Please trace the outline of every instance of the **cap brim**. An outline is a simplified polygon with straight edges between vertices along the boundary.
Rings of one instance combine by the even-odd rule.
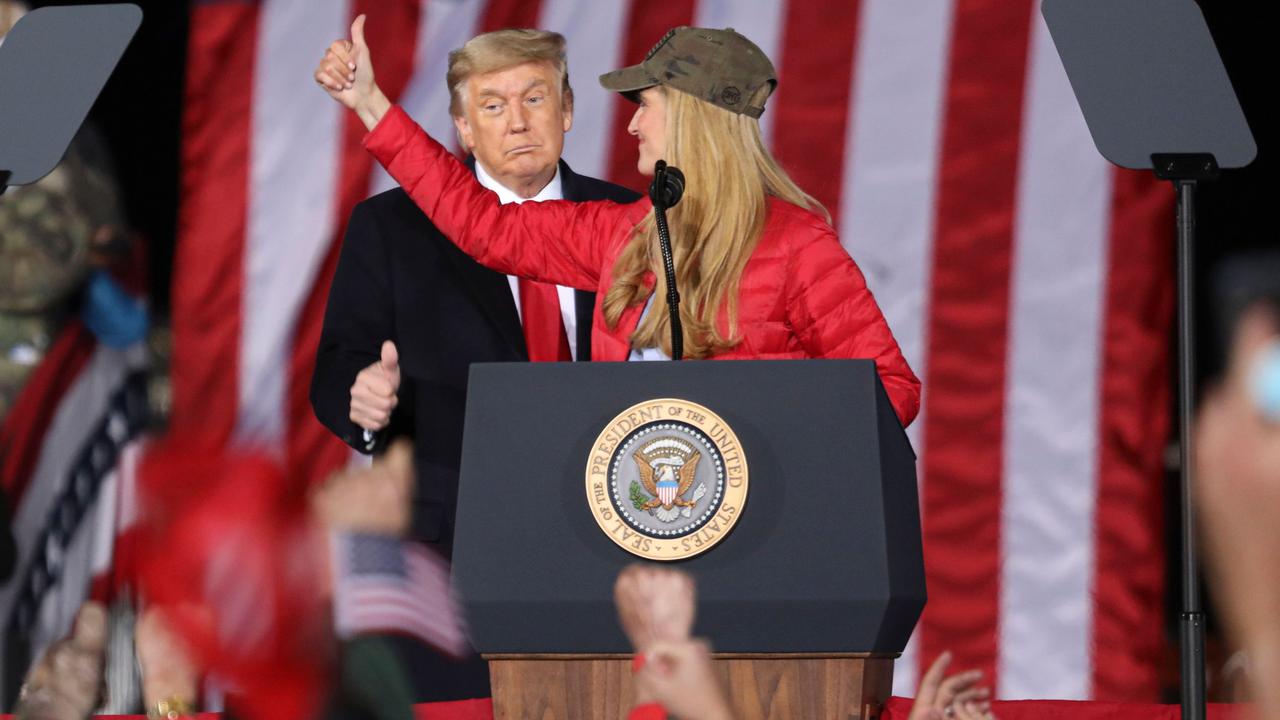
[[[648,73],[642,65],[635,65],[603,74],[599,78],[600,85],[608,90],[618,92],[635,102],[639,91],[659,84],[658,80]]]

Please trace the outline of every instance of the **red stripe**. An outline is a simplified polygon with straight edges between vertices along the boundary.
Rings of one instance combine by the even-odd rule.
[[[345,615],[347,619],[347,625],[355,629],[375,623],[389,622],[393,618],[420,625],[435,628],[435,632],[441,635],[450,635],[446,628],[456,628],[457,623],[453,615],[422,602],[415,602],[409,597],[389,598],[377,593],[357,592],[350,595],[346,600],[352,606]],[[414,589],[404,588],[401,595],[411,593]]]
[[[366,129],[353,113],[345,113],[336,207],[336,230],[312,288],[300,311],[291,353],[286,403],[288,468],[293,477],[316,482],[335,469],[346,465],[349,449],[315,419],[309,400],[309,391],[326,303],[348,218],[355,205],[368,195],[373,160],[360,144]],[[412,75],[421,5],[415,0],[379,1],[355,0],[351,17],[367,12],[370,18],[365,30],[371,47],[396,48],[378,58],[379,84],[393,101],[399,97]]]
[[[1163,538],[1163,450],[1170,427],[1170,341],[1173,316],[1172,191],[1144,173],[1115,170],[1102,370],[1098,492],[1096,501],[1093,642],[1093,699],[1112,701],[1149,702],[1159,698],[1157,663],[1164,643],[1162,618],[1165,569]]]
[[[130,594],[137,585],[139,561],[145,555],[146,543],[150,538],[141,528],[134,526],[117,535],[114,539],[110,564],[104,572],[92,578],[87,594],[88,598],[105,604],[109,604],[122,597],[133,600]]]
[[[657,3],[646,3],[634,0],[628,11],[626,43],[622,63],[623,67],[639,63],[668,30],[678,26],[693,24],[694,0],[673,0]],[[618,95],[614,98],[613,128],[608,145],[609,155],[607,177],[610,181],[631,188],[641,190],[648,186],[648,180],[637,171],[638,152],[636,140],[626,131],[636,108],[635,104]]]
[[[403,634],[420,640],[439,649],[456,656],[461,654],[462,650],[459,646],[461,638],[440,633],[437,629],[431,626],[416,622],[410,617],[396,617],[394,618],[380,618],[368,621],[354,630],[352,634],[390,633]]]
[[[858,30],[859,0],[836,3],[797,2],[787,3],[787,14],[780,58],[773,58],[778,62],[779,86],[766,111],[773,113],[772,146],[775,156],[799,186],[819,200],[831,214],[834,222],[838,221],[843,176],[842,165],[850,162],[845,143]]]
[[[349,597],[353,602],[350,614],[352,618],[365,621],[382,617],[390,614],[399,617],[409,617],[418,622],[426,615],[436,615],[435,609],[428,603],[413,597],[412,588],[403,587],[388,590],[384,588],[367,588],[351,593]]]
[[[541,0],[488,0],[480,22],[478,32],[483,33],[508,28],[538,28],[541,5]]]
[[[929,601],[919,632],[923,668],[945,649],[954,651],[956,667],[982,669],[995,688],[998,638],[1001,484],[1009,287],[1023,89],[1033,3],[998,0],[957,0],[942,143],[929,323],[924,438],[924,538]]]
[[[0,427],[0,483],[11,511],[16,513],[36,465],[45,447],[45,436],[69,388],[79,377],[91,358],[97,345],[95,340],[79,320],[69,324],[61,333],[29,377]]]
[[[413,706],[414,720],[491,720],[495,717],[492,700],[488,698],[456,701],[434,703],[421,703]]]
[[[353,606],[350,616],[353,626],[366,625],[376,622],[389,622],[392,618],[432,628],[434,632],[442,636],[451,635],[442,626],[457,627],[454,619],[449,613],[440,611],[426,603],[416,602],[407,597],[391,598],[383,597],[375,593],[355,593],[350,598]],[[410,593],[408,588],[401,595]]]
[[[236,420],[244,239],[246,222],[252,104],[259,4],[255,3],[194,3],[192,9],[183,122],[181,190],[172,290],[173,343],[172,374],[173,402],[171,428],[198,434],[214,447],[230,439]]]
[[[147,542],[153,539],[140,522],[138,469],[148,450],[148,440],[144,436],[125,444],[116,462],[116,503],[113,520],[115,533],[109,566],[103,574],[95,578],[89,596],[105,603],[109,603],[120,597],[136,600],[133,594],[141,579],[141,563],[147,556]]]

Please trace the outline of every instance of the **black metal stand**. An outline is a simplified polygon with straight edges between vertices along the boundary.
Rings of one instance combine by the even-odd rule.
[[[1041,0],[1041,10],[1099,152],[1112,163],[1130,169],[1153,170],[1158,177],[1173,182],[1177,196],[1178,333],[1181,527],[1183,596],[1180,623],[1180,664],[1182,676],[1182,718],[1196,720],[1205,719],[1204,620],[1199,594],[1192,481],[1193,358],[1194,332],[1192,267],[1194,262],[1195,192],[1198,183],[1216,178],[1219,167],[1233,168],[1247,166],[1257,154],[1255,142],[1198,3],[1193,0],[1163,0],[1159,3],[1107,0]]]
[[[1157,176],[1173,183],[1177,197],[1178,364],[1181,530],[1182,610],[1179,622],[1182,719],[1187,720],[1205,720],[1206,713],[1204,617],[1199,588],[1195,509],[1193,493],[1192,425],[1194,412],[1194,291],[1192,269],[1194,262],[1195,216],[1195,191],[1199,182],[1217,178],[1218,166],[1212,154],[1152,154],[1153,168]]]
[[[3,195],[7,189],[9,180],[12,174],[11,171],[5,170],[0,170],[0,195]]]

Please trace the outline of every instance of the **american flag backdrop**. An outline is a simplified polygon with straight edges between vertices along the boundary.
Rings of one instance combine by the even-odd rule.
[[[324,49],[363,11],[380,84],[437,138],[453,138],[444,79],[447,53],[478,31],[533,25],[565,34],[577,102],[564,156],[577,172],[640,188],[634,141],[624,133],[632,106],[597,87],[596,75],[639,60],[669,27],[687,24],[735,28],[760,45],[779,68],[780,86],[761,122],[772,150],[796,180],[830,209],[846,246],[861,267],[925,392],[922,413],[909,432],[918,455],[930,603],[894,679],[896,693],[911,694],[919,670],[946,648],[955,651],[958,665],[984,669],[1000,698],[1156,699],[1163,580],[1161,455],[1168,428],[1172,193],[1145,176],[1111,168],[1096,151],[1033,0],[668,0],[652,3],[599,0],[209,0],[193,4],[183,137],[182,203],[173,290],[174,425],[278,446],[291,471],[317,476],[348,462],[348,450],[313,418],[307,394],[322,314],[345,220],[356,201],[393,185],[359,146],[363,126],[316,87],[310,76]]]

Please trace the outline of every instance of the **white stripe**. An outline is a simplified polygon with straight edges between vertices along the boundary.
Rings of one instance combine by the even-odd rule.
[[[920,661],[919,640],[919,625],[912,633],[906,646],[894,665],[892,695],[902,697],[914,697],[919,678],[923,671],[919,666]]]
[[[284,402],[297,312],[310,290],[333,231],[342,108],[317,88],[304,89],[321,54],[332,40],[349,35],[347,0],[272,0],[262,5],[253,91],[253,107],[239,378],[239,405],[235,437],[239,442],[278,448],[285,431]]]
[[[543,0],[539,27],[565,35],[567,43],[570,80],[575,92],[573,126],[566,138],[562,158],[579,174],[600,178],[606,175],[608,154],[615,102],[614,95],[599,86],[598,76],[619,67],[625,45],[624,27],[629,4],[625,2],[601,2],[589,0]]]
[[[127,445],[117,459],[116,466],[105,477],[93,507],[87,512],[79,530],[76,542],[87,542],[84,572],[84,588],[87,589],[91,580],[110,572],[113,566],[117,539],[121,529],[118,523],[120,508],[122,475],[124,471],[123,454],[129,450]]]
[[[924,366],[937,180],[952,8],[951,0],[930,0],[903,4],[894,0],[868,0],[863,4],[846,145],[850,157],[844,168],[842,208],[839,224],[843,243],[860,266],[906,358],[917,375],[924,376]]]
[[[1033,25],[1021,143],[1012,277],[1003,472],[1001,611],[998,671],[1001,697],[1087,699],[1091,680],[1090,638],[1100,354],[1111,186],[1109,165],[1097,154],[1046,28],[1037,12]]]
[[[434,138],[449,148],[457,146],[456,132],[449,111],[450,94],[446,84],[449,52],[460,47],[475,34],[485,3],[474,0],[422,0],[423,5],[416,44],[414,70],[401,99],[402,108]],[[396,183],[380,166],[375,169],[371,183],[371,195],[397,187]]]
[[[779,50],[784,28],[786,0],[699,0],[694,19],[694,26],[709,28],[731,28],[755,43],[774,64],[776,73],[781,73],[781,54]],[[773,113],[765,112],[760,119],[762,135],[766,139],[771,138],[772,121]]]
[[[860,266],[910,366],[919,377],[925,377],[926,337],[940,139],[953,7],[951,0],[923,0],[907,3],[896,0],[865,0],[861,9],[846,146],[849,157],[843,168],[841,215],[838,219],[843,243]],[[910,643],[894,671],[894,693],[913,696],[919,670],[915,643]],[[907,431],[919,452],[923,415]]]
[[[141,505],[138,484],[138,470],[140,462],[145,455],[148,444],[146,436],[130,442],[124,449],[118,465],[121,477],[120,490],[120,502],[116,522],[119,532],[128,531],[141,520]]]

